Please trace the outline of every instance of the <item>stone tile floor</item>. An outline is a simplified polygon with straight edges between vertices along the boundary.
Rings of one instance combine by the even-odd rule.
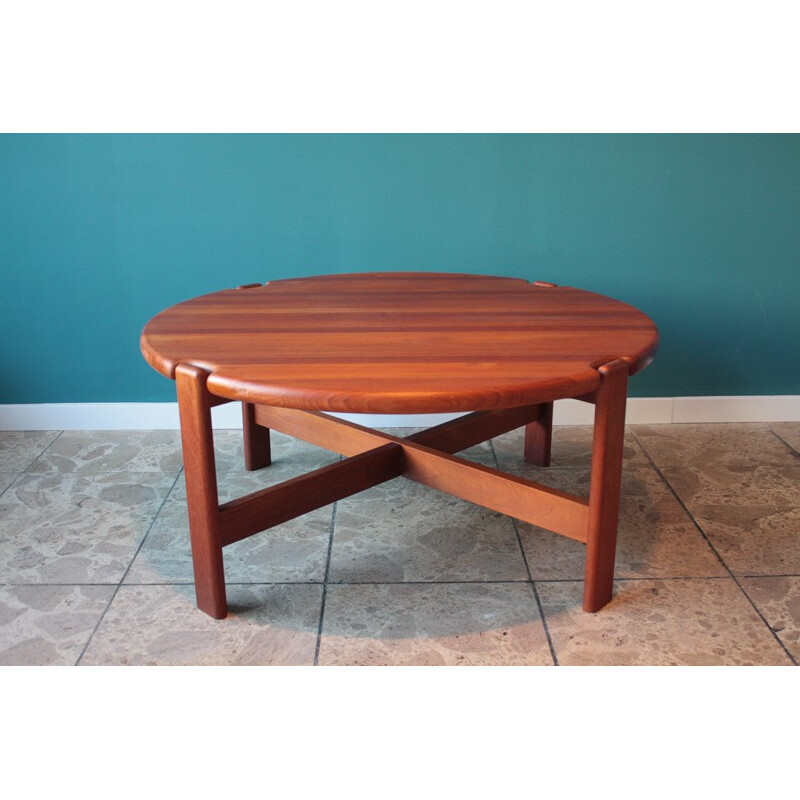
[[[230,616],[216,622],[195,609],[178,431],[0,432],[0,665],[269,665],[391,664],[396,665],[797,665],[800,648],[800,423],[628,426],[614,600],[600,613],[581,612],[583,545],[399,478],[225,549]],[[466,451],[466,457],[573,492],[588,492],[591,428],[582,427],[555,428],[552,468],[534,468],[523,462],[521,429]],[[244,471],[240,430],[216,432],[219,491],[224,500],[330,463],[339,457],[273,432],[273,465],[254,474]]]

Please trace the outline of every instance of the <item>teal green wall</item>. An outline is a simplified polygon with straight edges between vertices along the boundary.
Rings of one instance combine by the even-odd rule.
[[[174,385],[148,368],[137,350],[139,331],[153,313],[190,296],[250,282],[324,272],[415,269],[505,274],[590,289],[632,303],[651,315],[661,330],[661,350],[652,366],[631,382],[632,394],[640,396],[771,394],[800,394],[800,135],[0,135],[0,265],[1,403],[173,400]]]

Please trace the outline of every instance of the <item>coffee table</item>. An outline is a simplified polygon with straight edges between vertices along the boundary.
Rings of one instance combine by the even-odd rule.
[[[646,367],[656,352],[659,334],[651,319],[631,306],[597,294],[538,281],[480,275],[439,273],[365,273],[286,279],[207,294],[172,306],[148,321],[141,336],[141,350],[148,363],[177,384],[197,607],[216,619],[227,616],[223,547],[300,515],[396,477],[402,476],[587,544],[583,608],[593,613],[608,603],[612,595],[628,376]],[[590,497],[579,497],[457,457],[454,453],[525,425],[524,459],[534,465],[549,466],[554,400],[573,397],[595,405]],[[339,462],[220,505],[218,498],[211,417],[212,406],[233,401],[242,402],[245,468],[252,471],[270,465],[270,428],[344,455]],[[454,420],[402,438],[333,417],[329,412],[384,414],[470,412]]]

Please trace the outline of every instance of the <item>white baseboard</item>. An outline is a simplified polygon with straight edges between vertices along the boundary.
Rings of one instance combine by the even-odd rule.
[[[76,430],[175,429],[179,427],[177,403],[63,403],[0,405],[0,430]],[[774,396],[730,396],[655,398],[629,398],[626,421],[631,424],[800,421],[800,395]],[[336,414],[341,417],[370,427],[428,427],[455,418],[459,414],[385,415]],[[592,424],[593,406],[574,400],[562,400],[555,403],[554,423],[558,425]],[[232,403],[213,408],[214,428],[241,428],[240,404]]]
[[[733,422],[748,421],[759,422],[796,421],[800,420],[800,395],[785,395],[781,396],[730,396],[708,397],[674,397],[672,419],[673,423]]]

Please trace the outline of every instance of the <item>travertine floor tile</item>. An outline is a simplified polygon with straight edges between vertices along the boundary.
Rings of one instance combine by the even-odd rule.
[[[23,584],[0,586],[0,664],[74,664],[102,617],[82,663],[137,664],[313,664],[322,595],[325,566],[333,507],[329,506],[224,549],[231,615],[217,622],[196,610],[185,502],[178,432],[50,432],[0,432],[0,582]],[[580,611],[585,546],[521,523],[519,529],[561,663],[726,664],[791,663],[775,635],[800,659],[800,462],[800,422],[749,425],[633,426],[628,430],[617,563],[617,596],[595,616]],[[373,664],[550,664],[552,660],[511,519],[400,478],[338,503],[319,663]],[[337,461],[339,456],[272,431],[273,466],[251,473],[244,470],[241,430],[215,431],[217,471],[222,502]],[[493,440],[501,468],[585,497],[588,493],[592,428],[565,426],[555,428],[553,468],[540,470],[522,461],[523,429]],[[725,570],[675,498],[652,470],[633,430],[771,626],[773,634]],[[495,467],[494,452],[486,442],[460,455]],[[151,529],[110,608],[109,602],[147,530]]]
[[[79,663],[88,665],[312,665],[314,660],[323,586],[302,585],[242,586],[228,585],[229,616],[224,620],[215,620],[195,608],[194,586],[121,586]]]
[[[245,470],[241,430],[221,430],[214,433],[215,460],[220,502],[225,502],[237,497],[306,473],[340,460],[339,455],[271,431],[271,444],[272,462],[269,466],[252,472]],[[182,474],[171,497],[185,500],[185,482]]]
[[[795,422],[790,422],[770,423],[769,428],[796,452],[800,454],[800,421]]]
[[[621,581],[617,583],[613,600],[598,613],[588,614],[581,610],[583,586],[581,582],[536,583],[558,662],[563,665],[788,665],[792,662],[731,578],[660,581]]]
[[[667,468],[662,471],[730,569],[737,574],[763,575],[772,574],[800,574],[800,465],[782,466],[719,466],[700,468]]]
[[[620,578],[659,577],[714,577],[728,574],[682,507],[652,468],[648,466],[627,470],[623,475],[620,505],[615,575]],[[517,522],[533,580],[564,579],[583,579],[586,548],[583,544],[523,522]],[[590,471],[579,469],[552,469],[549,477],[552,484],[575,495],[589,496]]]
[[[466,449],[454,454],[460,458],[464,458],[468,461],[474,461],[478,464],[482,464],[486,467],[497,468],[491,443],[487,441]]]
[[[0,495],[2,495],[5,490],[12,485],[17,478],[20,477],[21,472],[19,473],[0,473]]]
[[[332,505],[328,505],[288,522],[226,547],[223,552],[227,581],[267,583],[290,581],[309,582],[322,581],[324,577],[332,517]],[[273,432],[273,463],[267,467],[250,473],[244,469],[240,431],[221,431],[216,434],[218,486],[220,502],[226,502],[337,461],[339,456]],[[125,583],[167,583],[193,581],[193,574],[184,478],[182,474],[162,508],[125,579]]]
[[[27,469],[30,474],[62,473],[94,474],[104,472],[159,472],[176,476],[181,467],[182,462],[180,432],[167,430],[140,431],[136,430],[119,431],[66,431]]]
[[[320,665],[492,665],[515,664],[549,665],[553,662],[530,584],[482,584],[329,586],[327,595],[319,657]]]
[[[568,467],[590,467],[593,441],[593,426],[554,426],[551,453],[551,468]],[[500,470],[512,472],[530,472],[530,479],[541,480],[535,473],[546,473],[549,469],[537,467],[524,461],[524,428],[520,428],[494,438],[493,443]],[[648,461],[630,431],[625,432],[623,457],[625,469],[647,465]]]
[[[495,454],[492,450],[491,443],[488,441],[466,449],[455,454],[459,457],[471,461],[493,468],[496,468]]]
[[[59,435],[60,431],[0,431],[0,472],[6,473],[21,472],[28,468]]]
[[[113,594],[114,586],[2,586],[0,590],[0,665],[74,665]]]
[[[769,624],[796,660],[800,661],[800,576],[742,578],[741,582],[748,594],[764,616]]]
[[[304,582],[321,582],[324,578],[330,534],[332,506],[327,506],[228,546],[223,551],[226,580],[239,583]],[[193,572],[188,518],[185,501],[170,498],[163,506],[125,578],[125,583],[176,583],[193,581]]]
[[[0,498],[0,581],[11,583],[116,583],[120,581],[174,480],[174,476],[153,472],[141,473],[111,473],[96,475],[23,475]]]
[[[413,482],[399,478],[340,501],[337,506],[329,579],[335,582],[491,580],[526,580],[527,573],[511,519],[504,516]]]
[[[338,460],[339,455],[273,430],[270,433],[270,441],[273,463],[284,461],[302,462],[307,459],[309,462]],[[214,442],[217,465],[223,464],[229,467],[242,468],[244,464],[243,445],[243,433],[241,429],[214,430]]]
[[[734,467],[766,465],[788,465],[797,463],[797,457],[771,433],[766,423],[753,423],[739,424],[726,423],[722,424],[684,424],[636,425],[631,427],[641,444],[659,468],[672,467],[698,467],[730,466]]]

